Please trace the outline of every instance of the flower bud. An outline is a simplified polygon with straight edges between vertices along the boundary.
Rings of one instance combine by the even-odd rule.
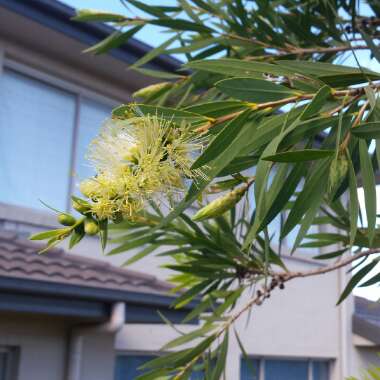
[[[89,235],[96,235],[99,231],[99,227],[97,223],[94,219],[90,218],[86,218],[84,222],[84,229],[86,234]]]
[[[160,82],[162,83],[153,84],[143,88],[133,93],[133,97],[148,98],[157,95],[161,92],[166,91],[164,90],[169,89],[173,86],[173,82]]]
[[[68,214],[62,213],[58,215],[58,219],[57,217],[59,223],[65,226],[71,226],[75,224],[76,223],[76,219],[72,216]]]
[[[82,214],[85,214],[89,212],[90,210],[90,206],[85,204],[86,203],[82,203],[75,200],[73,200],[72,203],[72,207],[77,211]]]
[[[227,194],[214,200],[210,203],[201,209],[193,216],[192,220],[198,221],[207,219],[219,216],[223,214],[230,209],[239,202],[247,190],[247,186],[244,186],[234,190]]]

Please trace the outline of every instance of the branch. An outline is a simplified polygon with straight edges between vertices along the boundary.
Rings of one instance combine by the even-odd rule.
[[[313,98],[316,94],[302,94],[279,100],[257,104],[255,103],[248,103],[253,111],[262,110],[282,106],[288,104],[297,102],[303,100],[309,100]],[[205,124],[199,127],[195,131],[198,133],[205,133],[211,128],[224,122],[229,121],[233,119],[238,116],[246,110],[243,110],[228,114],[215,119],[212,119]],[[358,99],[365,93],[365,89],[367,86],[360,87],[351,89],[334,91],[332,96],[338,97],[342,97],[353,96],[354,100]],[[338,111],[352,101],[347,101],[343,105],[336,108]],[[376,83],[371,86],[373,88],[380,88],[380,83]]]
[[[344,267],[348,265],[361,258],[366,258],[374,254],[380,253],[380,248],[373,248],[354,255],[338,261],[331,265],[324,267],[308,271],[283,272],[277,275],[283,278],[283,282],[288,281],[295,278],[308,277],[328,273]]]

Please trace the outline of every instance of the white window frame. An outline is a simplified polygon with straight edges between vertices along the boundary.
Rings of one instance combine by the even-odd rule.
[[[257,360],[259,363],[259,375],[258,380],[265,380],[265,361],[268,360],[296,361],[308,362],[308,380],[313,380],[313,363],[318,362],[328,362],[328,368],[329,378],[332,379],[332,370],[331,359],[323,358],[305,358],[283,357],[271,357],[265,356],[267,357],[250,356],[247,360]],[[240,366],[245,358],[241,357]]]
[[[70,93],[75,96],[75,110],[73,124],[72,140],[69,153],[70,159],[68,177],[68,192],[65,201],[67,213],[71,210],[71,195],[74,191],[74,178],[73,174],[77,163],[77,143],[79,131],[80,113],[82,99],[85,98],[107,105],[113,108],[119,104],[118,100],[107,97],[81,86],[79,86],[69,81],[60,78],[51,74],[46,73],[38,69],[34,68],[10,58],[6,56],[6,52],[0,45],[0,77],[3,73],[4,67],[41,82]]]

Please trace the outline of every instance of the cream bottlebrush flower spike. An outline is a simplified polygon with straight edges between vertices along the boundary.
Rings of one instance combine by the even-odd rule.
[[[157,116],[142,116],[123,120],[115,119],[110,119],[106,121],[98,137],[94,139],[89,148],[88,159],[96,169],[97,175],[80,183],[80,192],[91,200],[91,212],[99,219],[126,217],[131,218],[143,208],[146,201],[162,194],[171,194],[184,188],[184,178],[195,178],[202,175],[200,170],[190,170],[194,154],[200,151],[202,144],[190,130],[184,125],[178,126],[170,121],[164,120]]]

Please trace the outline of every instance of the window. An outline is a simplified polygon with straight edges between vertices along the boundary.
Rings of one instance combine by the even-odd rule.
[[[0,346],[0,380],[16,380],[17,378],[18,355],[18,349],[13,347],[8,347]]]
[[[298,360],[270,359],[257,359],[241,360],[241,380],[329,380],[329,362],[320,360]]]
[[[61,210],[67,210],[70,204],[69,197],[75,189],[75,184],[93,173],[84,158],[88,144],[98,132],[102,123],[110,114],[112,106],[93,99],[89,96],[84,96],[75,90],[66,90],[63,85],[59,87],[25,74],[12,68],[10,63],[10,67],[6,66],[0,78],[0,96],[2,100],[0,104],[0,182],[3,186],[0,191],[0,202],[36,208],[43,207],[39,199]]]
[[[117,355],[116,360],[115,373],[114,380],[133,380],[137,377],[148,371],[139,370],[139,368],[145,363],[158,357],[154,355],[148,355],[138,354],[134,355],[130,354],[123,354],[121,355]],[[196,372],[191,375],[190,380],[199,380],[203,379],[203,375],[199,372]]]

